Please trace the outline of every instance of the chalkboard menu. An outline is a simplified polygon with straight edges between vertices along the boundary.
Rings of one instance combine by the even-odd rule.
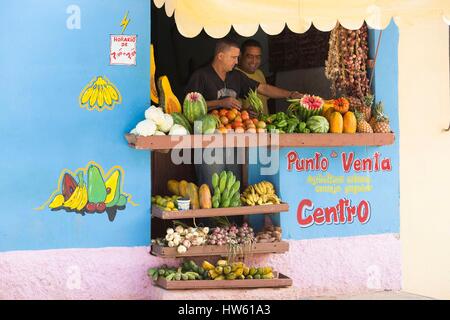
[[[312,26],[307,32],[300,34],[292,32],[286,27],[283,32],[278,35],[273,36],[269,36],[269,63],[271,72],[285,71],[297,69],[302,69],[318,67],[324,67],[328,52],[328,44],[330,32],[324,32],[317,30]]]

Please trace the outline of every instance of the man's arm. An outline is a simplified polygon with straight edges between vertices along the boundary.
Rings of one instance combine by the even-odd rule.
[[[215,100],[207,101],[206,103],[209,111],[220,108],[235,108],[239,110],[240,110],[241,106],[241,105],[240,101],[231,97],[230,97],[219,100]]]
[[[300,93],[296,91],[290,91],[267,84],[261,83],[260,83],[257,89],[257,92],[268,97],[273,98],[300,99],[303,95]]]

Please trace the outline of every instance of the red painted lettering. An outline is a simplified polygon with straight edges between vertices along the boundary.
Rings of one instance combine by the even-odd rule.
[[[313,209],[313,205],[311,200],[307,199],[303,199],[299,204],[298,206],[297,213],[297,219],[300,226],[304,228],[309,226],[313,224],[313,218],[310,214],[308,217],[304,217],[304,213],[306,216],[306,210],[310,210],[309,211]]]
[[[292,165],[297,162],[298,158],[298,156],[296,152],[295,151],[291,151],[287,154],[288,162],[288,171],[291,171],[292,169]]]

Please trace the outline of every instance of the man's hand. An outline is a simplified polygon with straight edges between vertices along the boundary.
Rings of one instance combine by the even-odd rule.
[[[303,96],[303,94],[302,94],[297,91],[292,91],[294,92],[291,92],[288,98],[291,99],[301,99]]]
[[[234,98],[230,97],[227,97],[229,98],[225,98],[218,101],[220,101],[220,106],[228,109],[235,108],[239,110],[240,110],[242,106],[240,101]]]
[[[258,118],[258,113],[251,108],[250,108],[246,111],[248,112],[250,117],[253,118]]]

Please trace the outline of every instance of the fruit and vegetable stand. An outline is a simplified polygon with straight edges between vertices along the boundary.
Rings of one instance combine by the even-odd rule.
[[[212,257],[228,257],[213,264],[206,260],[199,267],[194,260],[186,261],[177,268],[162,267],[149,269],[149,274],[158,285],[167,289],[198,288],[193,282],[199,282],[201,286],[222,288],[248,285],[252,287],[290,285],[288,277],[269,267],[250,267],[236,265],[236,258],[244,259],[251,254],[286,253],[289,249],[289,243],[281,240],[285,231],[290,236],[299,231],[292,227],[298,224],[302,228],[324,224],[346,224],[358,219],[363,226],[370,217],[370,202],[363,200],[355,206],[347,198],[339,199],[336,206],[316,209],[314,202],[319,195],[320,200],[330,198],[325,193],[336,194],[345,188],[345,193],[358,195],[372,188],[370,181],[361,186],[362,177],[338,176],[338,182],[321,182],[330,179],[329,170],[337,159],[342,159],[342,170],[346,176],[352,170],[356,172],[379,171],[384,172],[392,170],[390,159],[381,158],[377,151],[372,157],[367,156],[369,149],[391,145],[396,142],[383,102],[375,100],[367,73],[368,47],[368,29],[364,24],[359,31],[351,31],[335,27],[330,38],[330,50],[325,72],[332,84],[333,98],[328,100],[306,93],[299,99],[288,99],[289,108],[273,114],[262,114],[261,102],[255,91],[250,91],[246,99],[253,111],[221,108],[209,111],[204,98],[199,92],[189,92],[181,103],[172,91],[168,77],[163,75],[156,82],[154,72],[157,67],[153,46],[151,51],[152,101],[160,107],[152,106],[145,111],[145,118],[125,137],[130,147],[139,150],[152,150],[153,162],[159,158],[156,154],[190,150],[218,148],[246,148],[246,160],[261,148],[269,150],[287,161],[286,170],[281,165],[270,183],[266,174],[253,173],[260,169],[260,164],[243,166],[243,177],[236,177],[230,172],[213,173],[211,190],[208,185],[197,186],[192,181],[169,179],[165,191],[172,195],[153,195],[151,214],[154,219],[175,221],[173,228],[168,224],[165,235],[153,235],[151,254],[167,258]],[[242,226],[230,225],[223,227],[198,227],[195,218],[241,216],[248,218]],[[295,208],[293,203],[283,203],[285,193],[290,200],[298,197],[294,193],[303,193],[308,184],[314,186],[314,198],[303,198]],[[189,198],[191,207],[188,211],[176,207],[179,198]],[[157,172],[152,171],[152,180],[161,181],[161,166]],[[314,171],[329,172],[325,180],[320,174],[311,176]],[[184,219],[192,219],[194,226],[178,223]],[[358,52],[357,60],[347,57],[349,52]],[[357,158],[354,150],[362,150],[365,157]],[[261,225],[261,215],[265,215],[263,227]],[[173,280],[185,280],[175,285]],[[294,180],[296,188],[289,188]],[[255,236],[255,229],[263,230]]]

